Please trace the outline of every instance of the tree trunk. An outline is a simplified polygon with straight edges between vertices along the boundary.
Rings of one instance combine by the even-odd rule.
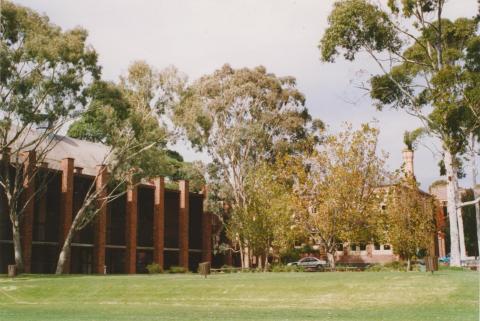
[[[457,205],[459,204],[458,193],[458,184],[457,169],[455,164],[454,166],[454,161],[455,155],[453,155],[447,150],[445,151],[444,160],[447,177],[447,208],[450,224],[450,266],[460,267],[460,253],[459,238],[458,219],[457,211],[462,209],[457,209]]]
[[[19,222],[17,217],[15,214],[11,214],[12,226],[13,245],[14,249],[14,255],[16,267],[18,272],[22,273],[24,269],[24,265],[23,258],[21,240]]]
[[[269,254],[269,247],[267,247],[267,249],[265,251],[265,256],[264,267],[264,271],[266,272],[268,271],[269,261],[268,262]]]
[[[476,146],[475,137],[472,133],[471,136],[471,141],[472,147],[471,156],[472,178],[472,182],[474,199],[476,199],[480,196],[479,193],[477,193],[475,188],[477,184],[477,180],[478,171],[476,163]],[[476,217],[477,239],[477,254],[480,258],[480,204],[476,202],[475,207]],[[478,268],[480,271],[480,264]]]
[[[57,261],[56,273],[57,275],[62,274],[63,274],[64,268],[65,263],[67,262],[70,256],[71,250],[71,245],[74,235],[74,226],[75,222],[74,222],[68,233],[59,256],[58,263]]]
[[[406,270],[407,272],[411,271],[411,261],[410,257],[408,258],[407,259],[407,265]]]
[[[465,244],[464,228],[463,221],[463,212],[461,207],[457,211],[458,228],[459,234],[460,257],[461,260],[464,260],[467,256]]]
[[[242,246],[241,241],[239,247],[240,252],[240,256],[241,266],[243,269],[245,266],[244,259],[244,255],[243,244]]]
[[[335,254],[330,251],[328,251],[327,254],[327,259],[329,264],[332,269],[335,269],[336,265],[335,258]]]

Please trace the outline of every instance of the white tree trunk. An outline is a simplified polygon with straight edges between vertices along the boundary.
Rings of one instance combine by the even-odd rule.
[[[327,259],[330,266],[330,268],[335,269],[336,265],[335,258],[335,254],[333,254],[329,251],[328,253],[327,251]]]
[[[21,242],[20,230],[18,218],[15,215],[12,220],[12,233],[13,239],[14,255],[16,267],[18,271],[18,272],[22,273],[24,269],[24,265],[23,258]]]
[[[62,247],[57,264],[56,270],[56,274],[63,274],[64,272],[64,267],[70,256],[71,248],[71,243],[73,239],[74,233],[74,229],[70,228],[65,241]]]
[[[457,217],[459,236],[460,256],[461,260],[463,260],[467,257],[466,252],[465,241],[464,232],[463,217],[462,208],[458,208],[460,209],[457,209]]]
[[[444,156],[444,161],[446,170],[447,178],[447,209],[449,218],[450,230],[450,265],[460,267],[460,254],[459,237],[457,207],[459,203],[458,194],[458,184],[457,169],[454,163],[454,159],[455,155],[453,155],[448,151],[446,149]]]
[[[477,184],[477,180],[478,170],[476,163],[476,146],[475,137],[472,133],[471,138],[471,142],[472,146],[471,156],[472,178],[472,183],[473,189],[474,199],[476,199],[480,196],[479,193],[477,193],[475,188]],[[477,240],[477,250],[480,257],[480,204],[476,202],[475,206],[476,216]],[[479,268],[480,270],[480,265]]]

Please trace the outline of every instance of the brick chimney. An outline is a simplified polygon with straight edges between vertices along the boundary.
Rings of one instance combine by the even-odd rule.
[[[403,156],[403,163],[405,174],[407,177],[411,177],[415,178],[414,171],[414,153],[412,150],[408,149],[404,149],[402,152]]]

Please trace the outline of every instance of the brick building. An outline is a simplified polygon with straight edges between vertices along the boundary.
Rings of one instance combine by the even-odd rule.
[[[104,267],[107,273],[146,273],[146,265],[155,262],[166,269],[172,266],[181,266],[195,271],[200,261],[211,261],[211,215],[203,211],[204,194],[189,191],[188,181],[178,181],[178,189],[169,189],[165,187],[165,181],[163,176],[128,189],[125,194],[103,207],[95,220],[79,232],[74,238],[70,260],[66,268],[69,273],[104,273]],[[21,223],[21,238],[26,272],[37,273],[54,273],[60,247],[65,238],[71,223],[87,194],[88,189],[101,169],[100,165],[108,150],[104,145],[58,136],[55,145],[42,163],[36,162],[34,151],[25,153],[29,166],[39,166],[38,178],[25,189],[26,197],[34,197],[26,208]],[[0,273],[6,273],[8,264],[14,264],[14,258],[11,225],[3,198],[0,202]],[[35,184],[43,176],[46,188],[37,190]],[[102,184],[103,177],[99,177],[96,184]]]

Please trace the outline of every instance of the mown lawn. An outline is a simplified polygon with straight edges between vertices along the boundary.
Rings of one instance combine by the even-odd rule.
[[[0,320],[215,320],[402,320],[457,320],[462,321],[479,320],[479,275],[475,272],[441,271],[432,275],[419,272],[372,272],[318,273],[251,273],[212,275],[207,280],[196,274],[144,276],[23,276],[13,280],[0,276]]]

